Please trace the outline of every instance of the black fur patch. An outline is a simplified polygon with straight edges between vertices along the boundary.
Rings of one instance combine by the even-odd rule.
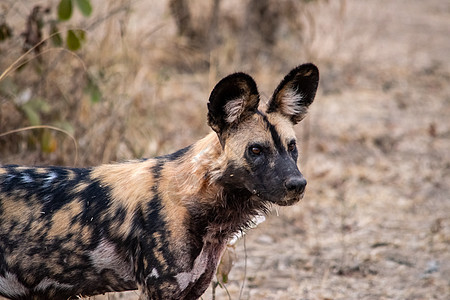
[[[270,122],[265,115],[261,114],[265,123],[267,127],[267,128],[271,134],[275,147],[279,152],[280,153],[285,153],[286,151],[286,149],[283,144],[280,136],[274,125],[270,123]]]

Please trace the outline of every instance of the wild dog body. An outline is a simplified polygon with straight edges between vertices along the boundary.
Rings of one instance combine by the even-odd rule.
[[[201,296],[210,283],[226,243],[234,234],[248,226],[254,216],[265,212],[269,204],[292,205],[302,198],[306,182],[297,167],[297,148],[293,126],[302,119],[314,98],[318,83],[318,70],[314,65],[306,64],[296,68],[287,75],[275,91],[265,112],[258,111],[259,97],[256,85],[251,77],[242,73],[233,74],[221,80],[212,91],[208,105],[208,123],[214,131],[198,142],[173,154],[156,158],[82,169],[55,167],[31,167],[9,166],[0,167],[0,295],[14,299],[65,299],[99,294],[112,291],[140,290],[142,299],[195,299]]]

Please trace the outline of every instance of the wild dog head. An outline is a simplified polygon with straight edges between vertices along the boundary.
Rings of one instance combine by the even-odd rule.
[[[260,200],[281,205],[291,205],[302,199],[305,189],[306,181],[297,167],[298,153],[294,125],[301,121],[305,116],[309,105],[313,102],[318,85],[319,75],[317,67],[312,64],[304,64],[294,69],[288,73],[275,90],[264,112],[258,109],[260,99],[256,83],[249,75],[242,73],[235,73],[224,78],[216,85],[211,94],[208,105],[208,124],[217,133],[224,153],[227,157],[227,165],[220,180],[225,187],[244,193],[250,193],[257,196]]]

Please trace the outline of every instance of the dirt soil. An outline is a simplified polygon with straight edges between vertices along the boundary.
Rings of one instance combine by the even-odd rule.
[[[437,0],[427,1],[345,1],[345,15],[337,26],[339,46],[327,54],[328,60],[321,54],[318,63],[321,73],[320,90],[307,118],[298,126],[297,131],[301,146],[300,163],[301,169],[308,181],[306,196],[299,204],[285,208],[274,207],[266,221],[250,231],[236,244],[234,265],[225,288],[217,287],[215,299],[450,299],[450,2]],[[138,299],[137,292],[96,296],[90,299]],[[203,299],[212,299],[212,289],[204,294]],[[328,34],[321,31],[319,19],[317,36]],[[272,76],[273,87],[281,76]],[[327,47],[327,39],[322,36],[323,47]],[[317,53],[326,53],[320,46]]]

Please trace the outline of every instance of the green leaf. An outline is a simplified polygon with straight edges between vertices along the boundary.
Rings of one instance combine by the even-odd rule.
[[[51,107],[50,105],[45,99],[41,98],[33,98],[35,99],[31,99],[28,103],[34,107],[40,112],[44,113],[48,113],[51,111]]]
[[[80,42],[84,42],[86,39],[86,35],[84,30],[74,30],[74,32],[80,41]]]
[[[46,100],[42,98],[33,98],[25,103],[20,107],[26,116],[31,125],[35,126],[36,125],[40,125],[41,123],[41,117],[42,113],[48,113],[52,110],[50,106]]]
[[[54,152],[57,148],[58,144],[57,145],[57,141],[55,138],[49,130],[43,130],[42,133],[40,140],[41,147],[41,151],[45,153],[50,153]]]
[[[0,95],[8,98],[12,98],[19,93],[19,88],[18,86],[12,78],[12,77],[8,76],[10,77],[6,77],[1,80],[0,81]]]
[[[61,121],[57,121],[52,123],[52,125],[58,128],[60,128],[64,130],[73,135],[75,131],[74,127],[67,121],[63,120]]]
[[[81,46],[81,42],[80,40],[73,30],[68,30],[67,35],[67,46],[70,50],[74,51],[78,50]]]
[[[58,6],[58,18],[63,21],[69,20],[72,14],[72,0],[61,0]]]
[[[50,31],[51,40],[54,46],[59,47],[61,47],[63,43],[63,42],[60,32],[59,34],[59,30],[57,27],[56,22],[52,22],[51,24]]]
[[[38,113],[33,107],[26,105],[25,105],[21,107],[28,120],[32,126],[40,125],[40,117]]]
[[[102,95],[101,91],[99,87],[94,80],[94,79],[89,76],[87,85],[85,89],[85,92],[90,95],[91,101],[91,102],[96,103],[100,102],[102,97]]]
[[[75,0],[76,3],[78,7],[84,16],[86,17],[90,16],[92,12],[92,8],[91,4],[89,0]]]
[[[222,283],[226,284],[227,282],[228,284],[228,275],[226,274],[222,274]]]
[[[100,101],[102,97],[101,91],[100,90],[96,84],[92,89],[91,87],[90,94],[91,98],[91,102],[96,103]]]

